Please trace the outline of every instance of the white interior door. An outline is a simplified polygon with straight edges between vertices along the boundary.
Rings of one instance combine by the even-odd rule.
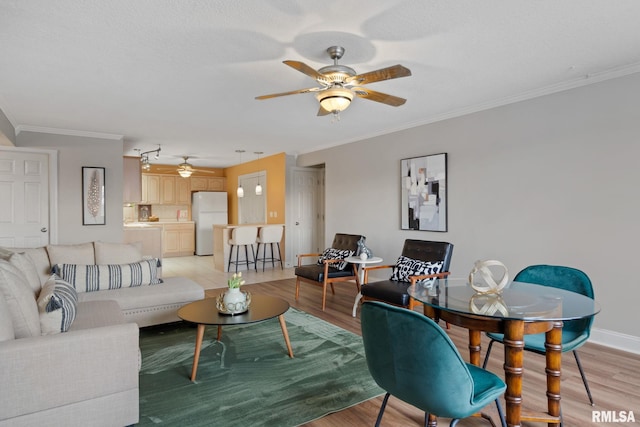
[[[0,246],[13,247],[35,247],[47,245],[49,241],[49,154],[43,153],[0,149],[0,201]]]
[[[292,264],[297,263],[296,254],[315,253],[325,249],[320,247],[320,240],[321,234],[319,228],[323,228],[324,215],[323,208],[323,194],[320,189],[322,171],[314,169],[294,169],[291,173],[291,190],[286,204],[290,205],[287,231],[290,237],[287,249],[288,258]],[[316,260],[309,258],[309,262]]]

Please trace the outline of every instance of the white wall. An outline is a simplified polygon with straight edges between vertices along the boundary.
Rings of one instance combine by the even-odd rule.
[[[122,242],[123,236],[123,158],[123,140],[53,134],[28,131],[18,132],[16,146],[23,147],[54,149],[58,151],[58,221],[59,225],[58,236],[58,244],[68,244],[99,240],[107,242]],[[106,217],[106,225],[82,226],[82,166],[105,167]]]
[[[629,76],[337,147],[298,156],[298,166],[326,165],[326,239],[330,241],[336,232],[364,234],[372,251],[390,263],[395,262],[405,239],[445,240],[455,244],[451,269],[453,277],[466,277],[477,259],[496,259],[505,263],[512,275],[527,265],[541,263],[568,265],[584,270],[593,280],[597,302],[603,307],[593,326],[640,343],[639,323],[640,277],[638,273],[638,239],[640,235],[640,166],[640,73]],[[400,230],[400,159],[448,152],[449,231],[445,233]]]

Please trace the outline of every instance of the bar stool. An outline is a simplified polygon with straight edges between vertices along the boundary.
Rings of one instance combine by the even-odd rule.
[[[257,247],[256,270],[257,272],[257,262],[261,261],[263,265],[263,272],[264,270],[265,264],[268,260],[272,262],[272,267],[275,268],[275,262],[279,261],[281,265],[281,269],[283,269],[283,265],[281,257],[280,244],[283,234],[283,226],[279,225],[273,225],[269,226],[265,226],[260,228],[258,237],[256,241],[258,246]],[[271,257],[266,257],[266,244],[270,244]],[[274,257],[274,250],[273,246],[275,242],[278,252],[278,257]],[[260,244],[263,244],[263,257],[259,258]]]
[[[235,264],[236,269],[235,270],[237,274],[239,264],[245,263],[248,271],[250,263],[256,265],[256,256],[254,252],[253,244],[256,242],[257,232],[257,227],[247,226],[233,228],[231,238],[229,241],[230,249],[228,265],[227,269],[229,272],[231,263]],[[244,246],[245,256],[245,261],[238,261],[240,246]],[[248,246],[250,246],[253,259],[253,261],[250,261],[248,255]],[[236,250],[236,257],[235,261],[232,261],[233,252],[234,246]]]

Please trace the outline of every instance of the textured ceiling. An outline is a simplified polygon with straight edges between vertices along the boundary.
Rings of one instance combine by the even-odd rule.
[[[237,149],[245,149],[244,161],[256,158],[253,152],[298,154],[370,137],[609,78],[640,71],[640,0],[490,0],[426,1],[422,0],[312,1],[262,0],[223,1],[205,0],[0,0],[0,107],[17,130],[42,129],[124,135],[125,154],[135,155],[134,149],[151,150],[162,144],[162,163],[179,163],[181,155],[191,155],[196,166],[225,166],[239,162]],[[331,116],[317,117],[318,104],[312,93],[256,101],[255,96],[316,86],[315,80],[281,63],[285,59],[301,61],[316,69],[332,63],[324,50],[334,44],[347,48],[341,63],[361,73],[400,63],[413,71],[410,77],[374,83],[369,88],[408,99],[406,104],[397,108],[357,98],[336,122]]]

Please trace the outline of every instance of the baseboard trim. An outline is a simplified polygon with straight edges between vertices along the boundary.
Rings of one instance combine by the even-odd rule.
[[[636,354],[640,354],[640,337],[620,333],[604,329],[592,328],[589,342]]]

